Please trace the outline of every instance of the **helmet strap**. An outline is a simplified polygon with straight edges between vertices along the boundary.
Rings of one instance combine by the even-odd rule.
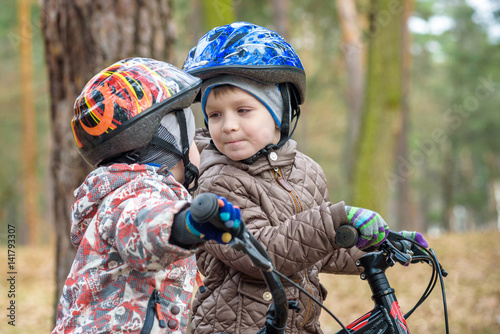
[[[188,141],[187,126],[185,115],[182,109],[174,111],[179,125],[182,149],[182,152],[178,150],[175,146],[161,138],[156,135],[154,135],[150,143],[164,148],[169,151],[181,157],[184,165],[185,180],[183,185],[189,192],[196,190],[198,186],[198,182],[199,172],[197,167],[190,162],[189,155],[190,146]],[[190,184],[194,181],[195,182],[193,187],[189,188]]]
[[[279,87],[283,101],[284,108],[282,118],[280,133],[280,139],[277,145],[280,148],[289,138],[288,134],[289,134],[290,121],[291,107],[289,88],[288,83],[279,83]]]
[[[287,140],[291,138],[296,128],[298,121],[300,117],[301,111],[299,103],[299,96],[295,86],[291,85],[289,85],[291,96],[290,103],[291,101],[290,109],[291,115],[290,119],[291,121],[295,119],[294,125],[292,130],[290,134],[289,133],[288,138]]]
[[[100,162],[98,166],[105,166],[116,163],[122,163],[131,164],[138,163],[146,151],[146,148],[141,148],[123,153],[118,154],[118,155],[107,158]]]
[[[284,103],[285,108],[282,119],[280,140],[277,145],[279,148],[291,138],[296,128],[298,121],[300,117],[301,110],[298,101],[298,95],[296,90],[294,86],[289,83],[281,83],[279,85],[282,96]],[[292,130],[290,133],[290,122],[294,120],[295,119],[294,125]]]
[[[262,156],[264,156],[268,154],[272,151],[276,150],[279,148],[278,145],[274,144],[268,144],[266,147],[258,151],[257,153],[250,157],[246,159],[240,160],[240,162],[242,162],[248,165],[250,165],[254,163],[256,161]]]
[[[187,130],[187,124],[184,112],[183,110],[176,110],[175,113],[180,129],[181,140],[182,150],[182,157],[184,165],[185,173],[185,177],[184,186],[190,193],[198,188],[198,182],[199,172],[198,168],[191,163],[189,157],[190,144],[189,142]],[[190,185],[194,180],[194,185],[190,189]]]

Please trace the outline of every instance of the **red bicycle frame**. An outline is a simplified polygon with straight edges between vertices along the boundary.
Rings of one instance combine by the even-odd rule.
[[[382,251],[377,252],[368,253],[359,260],[357,264],[364,267],[364,271],[361,275],[362,279],[366,279],[369,284],[372,292],[372,298],[375,303],[375,308],[350,324],[346,326],[350,333],[380,333],[409,334],[410,332],[395,295],[394,289],[390,287],[388,280],[385,274],[386,269],[393,264],[392,258]],[[341,330],[336,334],[347,334],[346,330]]]

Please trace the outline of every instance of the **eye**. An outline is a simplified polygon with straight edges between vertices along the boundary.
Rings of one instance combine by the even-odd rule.
[[[238,108],[238,113],[247,113],[251,111],[251,109],[250,108],[242,107],[243,108]]]
[[[217,112],[211,112],[207,114],[208,118],[215,118],[220,117],[221,113]]]

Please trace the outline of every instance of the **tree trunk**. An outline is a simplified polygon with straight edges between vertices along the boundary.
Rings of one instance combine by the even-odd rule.
[[[345,159],[345,164],[344,168],[347,174],[348,184],[351,184],[353,180],[353,168],[356,156],[354,153],[359,140],[362,116],[362,106],[364,90],[364,82],[365,70],[364,62],[366,50],[365,46],[361,38],[361,30],[358,21],[358,16],[355,2],[350,0],[337,0],[337,10],[342,33],[342,44],[341,48],[344,54],[347,70],[348,77],[347,100],[348,111],[346,144],[344,153]]]
[[[54,189],[53,196],[56,237],[56,304],[61,294],[63,285],[74,258],[75,250],[70,241],[70,208],[74,201],[73,191],[81,184],[90,169],[77,152],[70,125],[73,114],[73,104],[77,96],[94,74],[116,61],[131,56],[149,57],[168,61],[173,40],[174,27],[171,12],[171,0],[140,1],[124,0],[111,1],[69,0],[44,0],[42,6],[42,30],[44,35],[45,53],[48,70],[51,99],[52,144],[51,161],[51,175]]]
[[[39,241],[39,232],[40,218],[38,210],[37,192],[36,135],[36,116],[34,104],[33,81],[32,42],[32,27],[30,15],[30,1],[26,0],[19,0],[18,7],[18,12],[20,39],[20,54],[22,93],[23,127],[23,192],[24,210],[27,227],[28,227],[28,245],[36,245]]]
[[[189,27],[188,32],[190,40],[188,44],[192,47],[196,45],[198,41],[206,32],[204,28],[202,23],[203,15],[200,4],[201,0],[190,0],[190,5],[191,7],[189,15]],[[184,57],[183,62],[185,59],[185,54]]]
[[[278,32],[283,38],[289,42],[289,23],[288,16],[289,0],[272,0],[273,14],[273,22],[276,28],[276,32]]]
[[[396,156],[408,161],[408,138],[410,109],[409,104],[410,79],[411,65],[411,55],[410,51],[411,43],[411,36],[407,24],[408,19],[413,10],[413,0],[408,0],[404,2],[403,18],[401,22],[402,44],[402,99],[401,107],[402,127],[398,138]],[[411,174],[401,177],[397,183],[395,201],[396,207],[395,228],[402,230],[421,230],[421,226],[417,226],[418,223],[410,209],[410,180]],[[395,174],[400,169],[395,166]],[[396,158],[396,164],[400,160]]]
[[[359,143],[356,151],[357,157],[354,173],[354,182],[353,205],[365,207],[379,212],[384,216],[387,212],[389,188],[389,179],[393,169],[394,154],[396,147],[397,138],[401,130],[401,107],[402,87],[401,83],[402,55],[401,21],[403,17],[403,8],[402,1],[386,0],[381,1],[371,0],[368,61],[363,117]]]

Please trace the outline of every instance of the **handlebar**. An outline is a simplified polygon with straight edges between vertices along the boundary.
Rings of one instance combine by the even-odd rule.
[[[349,225],[341,225],[336,231],[335,241],[337,245],[338,245],[342,248],[350,248],[356,245],[358,241],[359,236],[358,232],[353,226]]]
[[[336,231],[335,242],[342,248],[350,248],[356,245],[358,241],[359,237],[359,233],[353,226],[349,225],[341,225]],[[384,243],[390,243],[399,250],[405,252],[410,249],[412,249],[412,243],[400,234],[397,232],[389,231],[388,236],[386,240],[379,248],[383,248]]]
[[[226,227],[222,221],[219,216],[219,204],[217,196],[211,193],[202,193],[194,198],[191,204],[190,210],[192,216],[195,221],[200,222],[208,222],[220,229],[230,233],[234,237],[241,238],[244,228],[244,224],[240,224],[237,228],[230,228]]]
[[[410,241],[399,233],[394,231],[389,231],[387,239],[377,248],[393,255],[395,261],[396,261],[403,265],[424,261],[428,258],[428,254],[415,242]],[[352,225],[341,225],[336,231],[335,241],[341,248],[350,248],[356,245],[359,237],[358,231]],[[440,264],[443,277],[446,277],[448,274]]]

